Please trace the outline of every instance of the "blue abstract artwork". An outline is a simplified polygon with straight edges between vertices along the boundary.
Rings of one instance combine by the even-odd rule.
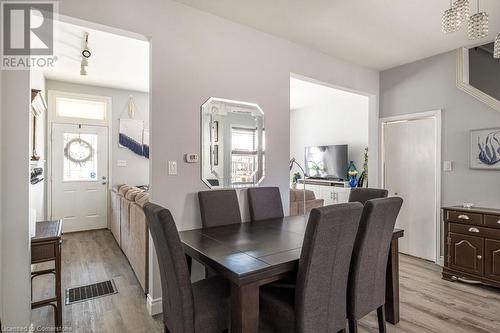
[[[496,129],[489,129],[475,130],[471,131],[471,156],[470,167],[474,169],[479,169],[500,170],[500,128]]]

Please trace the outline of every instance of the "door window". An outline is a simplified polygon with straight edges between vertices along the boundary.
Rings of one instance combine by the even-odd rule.
[[[64,144],[63,155],[63,162],[64,166],[63,171],[63,181],[97,181],[98,177],[97,158],[97,147],[98,141],[97,134],[64,133],[63,144]]]

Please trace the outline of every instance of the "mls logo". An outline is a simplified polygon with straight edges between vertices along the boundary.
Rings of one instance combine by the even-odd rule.
[[[52,56],[54,52],[54,18],[55,2],[41,1],[30,2],[24,1],[1,1],[1,9],[2,33],[1,37],[2,57],[2,67],[16,68],[23,67],[40,66],[40,58],[45,57]]]

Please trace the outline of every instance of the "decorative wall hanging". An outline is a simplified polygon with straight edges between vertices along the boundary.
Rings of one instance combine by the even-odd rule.
[[[500,170],[500,128],[496,128],[494,129],[483,129],[471,131],[470,140],[471,147],[470,148],[470,169]]]
[[[81,165],[92,159],[94,155],[94,149],[90,143],[80,138],[75,138],[67,142],[64,148],[64,156],[70,161],[77,164]]]
[[[136,154],[144,157],[149,158],[149,130],[144,128],[144,120],[134,119],[136,112],[136,107],[132,96],[130,96],[127,108],[128,118],[123,118],[119,119],[120,123],[119,130],[119,146],[130,150]]]
[[[143,138],[144,124],[142,120],[130,119],[120,119],[119,137],[119,141],[120,147],[124,147],[134,152],[135,154],[143,156]]]
[[[144,129],[143,134],[143,156],[149,159],[149,145],[150,139],[149,135],[150,135],[149,129]]]

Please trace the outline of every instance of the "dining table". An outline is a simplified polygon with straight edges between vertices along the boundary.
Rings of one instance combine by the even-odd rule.
[[[228,280],[230,284],[231,333],[257,333],[259,325],[259,287],[282,279],[297,271],[303,241],[309,216],[303,215],[253,222],[242,223],[184,231],[179,232],[180,238],[186,255],[202,264]],[[393,324],[399,323],[399,262],[398,239],[404,236],[404,231],[400,229],[394,230],[388,258],[386,281],[386,301],[385,308],[387,321]]]

